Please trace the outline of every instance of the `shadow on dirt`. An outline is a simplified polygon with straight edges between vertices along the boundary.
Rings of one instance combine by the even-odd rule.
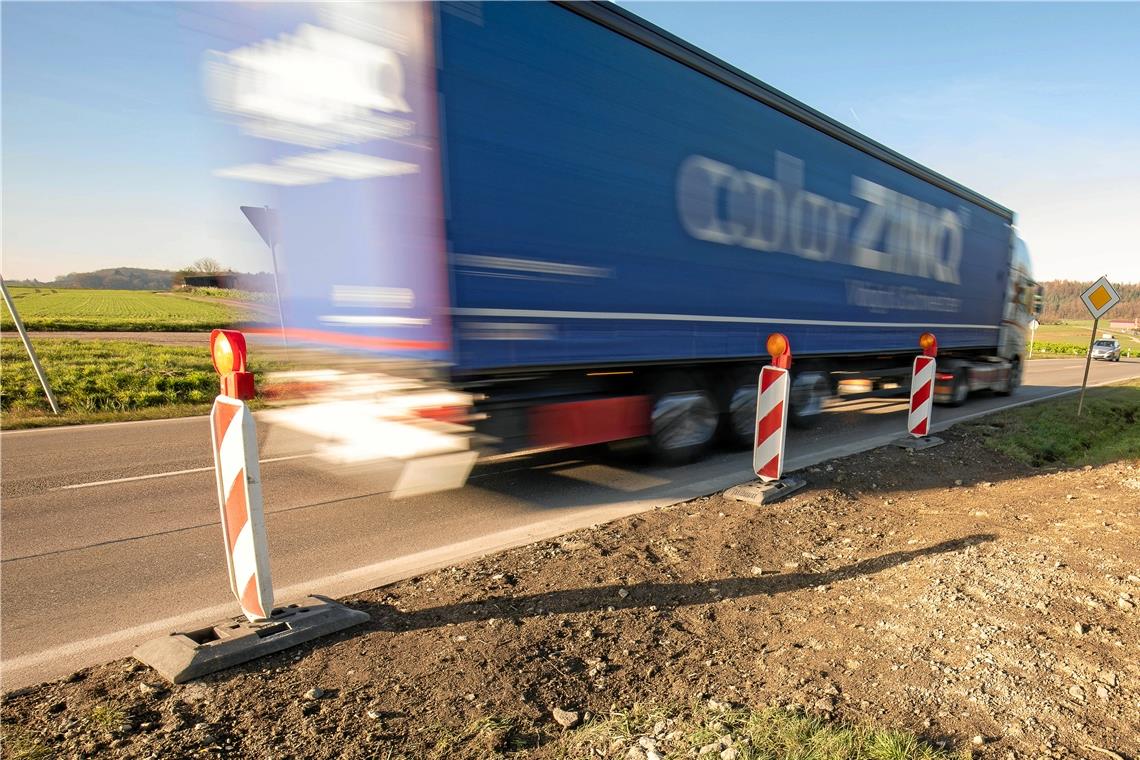
[[[519,620],[532,616],[655,607],[666,610],[727,599],[777,595],[875,574],[922,557],[959,551],[994,540],[995,534],[974,534],[910,551],[894,552],[860,561],[834,570],[815,573],[795,572],[744,578],[727,578],[698,583],[652,583],[632,584],[627,587],[613,585],[550,592],[520,596],[489,596],[485,599],[403,613],[389,605],[353,605],[373,616],[372,628],[393,631],[408,631],[492,619]]]

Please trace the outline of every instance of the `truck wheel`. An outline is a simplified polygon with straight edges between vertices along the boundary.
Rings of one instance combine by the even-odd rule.
[[[961,406],[967,399],[969,392],[969,388],[965,368],[960,368],[954,371],[954,377],[950,395],[951,397],[945,406],[956,407]]]
[[[1021,385],[1023,368],[1020,359],[1016,357],[1011,362],[1008,380],[1004,387],[995,390],[996,395],[1006,396],[1011,395]]]
[[[802,429],[813,427],[821,421],[823,404],[831,394],[831,390],[827,375],[822,372],[805,372],[793,376],[789,396],[788,422],[793,426]]]
[[[722,436],[730,446],[741,449],[750,448],[754,445],[756,407],[758,390],[759,367],[737,371],[732,377],[730,383],[731,394],[726,401],[726,412],[723,422]]]
[[[713,439],[719,421],[717,408],[709,392],[700,386],[699,382],[690,376],[677,374],[664,377],[657,387],[650,412],[650,447],[656,459],[665,464],[682,464],[693,460],[702,455]]]

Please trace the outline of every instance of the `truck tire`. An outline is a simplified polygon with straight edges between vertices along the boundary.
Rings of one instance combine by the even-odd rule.
[[[1011,364],[1008,381],[1004,386],[994,391],[996,395],[1005,396],[1011,395],[1021,385],[1023,368],[1019,357],[1015,357],[1011,360]]]
[[[945,405],[949,407],[960,407],[966,400],[969,393],[969,386],[965,368],[959,368],[954,371],[954,377],[952,382],[950,398]]]
[[[831,386],[826,372],[805,372],[793,375],[789,395],[788,421],[790,425],[802,429],[812,428],[822,420],[822,409],[824,402],[831,396]]]
[[[756,407],[758,391],[759,367],[738,370],[731,375],[724,406],[725,412],[722,424],[722,436],[726,443],[734,448],[742,449],[751,448],[754,444]]]
[[[714,438],[719,420],[717,407],[709,391],[694,377],[679,373],[664,376],[655,386],[650,411],[650,430],[649,445],[654,458],[663,464],[674,465],[693,461],[704,453]]]

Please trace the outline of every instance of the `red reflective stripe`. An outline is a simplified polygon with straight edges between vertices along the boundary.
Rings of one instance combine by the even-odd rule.
[[[759,446],[773,434],[779,432],[783,413],[783,401],[779,401],[776,406],[760,419],[757,426],[757,438],[756,445]]]
[[[779,474],[779,453],[767,463],[761,467],[757,474],[760,475],[777,479]]]
[[[915,373],[917,373],[925,369],[934,359],[930,357],[920,356],[915,358],[917,359],[914,369]]]
[[[355,348],[367,348],[380,350],[391,349],[434,350],[446,350],[449,346],[445,341],[430,341],[399,339],[390,339],[366,336],[356,336],[318,330],[299,328],[286,328],[284,336],[300,341],[309,341]],[[257,328],[247,328],[246,333],[276,336],[281,335],[281,329]]]
[[[220,449],[225,434],[230,424],[239,411],[239,406],[228,403],[215,403],[214,408],[215,412],[213,418],[216,446]]]
[[[256,574],[250,577],[241,595],[241,604],[244,609],[254,613],[258,616],[263,617],[267,617],[259,599],[257,584],[257,579]]]
[[[912,397],[910,409],[912,413],[919,408],[930,396],[932,387],[932,382],[928,382],[915,391]]]
[[[928,430],[929,419],[925,418],[917,425],[910,432],[915,435],[923,436],[927,434]]]
[[[229,549],[232,555],[240,532],[245,526],[248,519],[246,502],[245,479],[245,472],[244,467],[236,476],[230,490],[230,494],[225,506],[226,536]]]
[[[781,373],[766,367],[762,369],[761,376],[761,393],[765,391],[780,377]]]

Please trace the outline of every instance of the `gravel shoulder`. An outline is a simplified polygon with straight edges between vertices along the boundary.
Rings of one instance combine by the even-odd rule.
[[[187,685],[165,686],[154,672],[126,660],[92,668],[61,681],[5,695],[2,712],[5,740],[55,756],[312,758],[401,757],[589,757],[573,735],[615,711],[653,704],[666,709],[701,702],[786,709],[835,721],[907,730],[936,747],[1001,758],[1136,758],[1140,745],[1140,459],[1078,469],[1035,470],[983,448],[977,425],[948,432],[943,447],[916,453],[886,448],[809,469],[807,490],[763,509],[712,495],[397,583],[345,600],[373,616],[366,626]],[[684,736],[651,741],[659,757],[696,757]],[[648,757],[647,746],[616,743],[601,751],[608,757]],[[555,720],[554,709],[578,713],[585,727],[565,728]]]

